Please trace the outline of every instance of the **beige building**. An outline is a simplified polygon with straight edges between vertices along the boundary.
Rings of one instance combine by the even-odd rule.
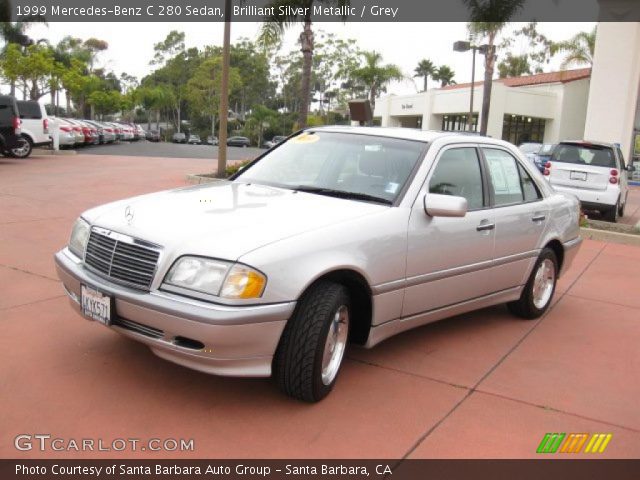
[[[583,137],[591,73],[589,68],[580,69],[497,80],[493,82],[490,115],[488,122],[488,135],[518,144],[531,141],[549,143],[554,143],[562,139]],[[452,131],[467,130],[471,84],[461,84],[429,90],[415,95],[387,96],[377,101],[374,116],[380,117],[382,126],[418,128],[429,130],[443,130]],[[476,82],[474,90],[474,129],[477,125],[482,105],[483,82]]]
[[[591,86],[588,99],[584,136],[585,138],[615,143],[619,143],[626,158],[634,158],[635,166],[640,168],[640,23],[624,22],[610,23],[602,22],[598,26]],[[606,0],[600,4],[607,4]],[[635,179],[640,172],[636,172]]]

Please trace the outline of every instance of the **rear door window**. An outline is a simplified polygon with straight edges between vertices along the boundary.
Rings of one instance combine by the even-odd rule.
[[[495,206],[504,206],[535,201],[542,198],[541,194],[533,179],[514,157],[504,150],[488,148],[483,148],[483,153],[486,158],[494,196],[494,202]]]
[[[17,101],[21,119],[42,119],[41,109],[39,103],[34,101]]]

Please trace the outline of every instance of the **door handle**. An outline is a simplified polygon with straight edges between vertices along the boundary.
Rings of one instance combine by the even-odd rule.
[[[545,220],[546,218],[546,216],[544,215],[537,215],[535,216],[534,216],[530,219],[534,222],[541,222]]]
[[[485,224],[481,224],[477,226],[476,230],[479,231],[487,231],[492,230],[495,228],[495,224],[491,223],[487,223]]]

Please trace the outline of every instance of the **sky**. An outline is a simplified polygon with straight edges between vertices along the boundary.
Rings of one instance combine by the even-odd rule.
[[[354,38],[362,50],[376,50],[382,54],[384,62],[398,65],[405,74],[411,77],[419,60],[429,58],[437,65],[448,65],[455,71],[457,83],[469,82],[471,78],[471,52],[457,53],[451,48],[454,41],[467,39],[466,23],[314,23],[314,28],[343,39]],[[163,40],[171,30],[185,31],[186,37],[186,47],[201,47],[208,45],[222,45],[223,23],[72,23],[52,22],[47,25],[36,25],[27,32],[34,39],[46,38],[54,45],[67,34],[84,39],[95,37],[108,42],[110,48],[99,56],[99,64],[119,74],[125,72],[140,79],[150,72],[152,68],[149,63],[153,56],[153,44]],[[595,23],[539,23],[539,31],[554,41],[567,39],[580,31],[590,31]],[[234,22],[231,28],[232,43],[242,37],[254,39],[260,27],[260,23]],[[409,94],[421,90],[422,80],[396,82],[388,87],[388,92],[395,94]],[[283,49],[287,51],[297,48],[297,41],[300,31],[300,25],[294,25],[286,32]],[[558,68],[561,58],[557,57],[545,70],[550,71]],[[525,53],[526,44],[514,45],[514,53]],[[479,61],[475,78],[484,75]],[[513,24],[515,29],[523,24]],[[430,82],[430,86],[436,86],[434,82]]]

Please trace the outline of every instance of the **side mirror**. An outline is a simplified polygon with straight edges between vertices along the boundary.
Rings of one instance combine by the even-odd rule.
[[[424,208],[426,214],[432,217],[464,217],[467,212],[467,200],[463,197],[428,193],[424,197]]]
[[[626,168],[627,171],[631,173],[635,172],[636,169],[634,165],[629,164]]]

